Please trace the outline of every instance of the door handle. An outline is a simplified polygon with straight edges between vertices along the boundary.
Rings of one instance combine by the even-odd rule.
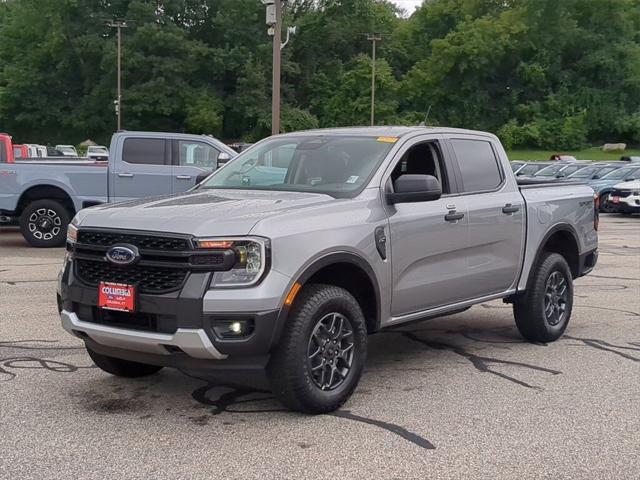
[[[182,180],[190,180],[191,178],[191,176],[189,175],[177,175],[176,178]]]
[[[512,204],[508,203],[502,208],[502,212],[505,214],[512,214],[517,212],[521,209],[520,208],[519,206],[513,206]]]
[[[464,213],[452,211],[449,212],[449,213],[444,216],[445,220],[449,222],[456,222],[464,217]]]
[[[118,176],[121,177],[130,178],[134,177],[134,174],[130,173],[118,173]]]

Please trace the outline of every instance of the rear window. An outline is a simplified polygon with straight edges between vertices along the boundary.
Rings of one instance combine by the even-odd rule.
[[[165,164],[165,139],[137,138],[127,138],[124,142],[122,158],[125,162],[132,164],[140,164],[161,165]]]
[[[498,187],[502,182],[502,177],[496,156],[490,142],[478,140],[456,139],[452,139],[452,144],[457,158],[461,173],[465,192],[475,192],[492,190]]]

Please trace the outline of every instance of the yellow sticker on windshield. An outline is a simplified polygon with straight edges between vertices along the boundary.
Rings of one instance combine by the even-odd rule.
[[[397,137],[385,136],[376,137],[378,142],[392,143],[396,143],[398,139]]]

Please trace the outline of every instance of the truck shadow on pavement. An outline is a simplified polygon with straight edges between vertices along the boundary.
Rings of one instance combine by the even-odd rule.
[[[512,372],[537,372],[554,376],[562,373],[561,371],[512,359],[500,358],[499,352],[507,350],[512,356],[518,344],[526,345],[513,326],[498,326],[486,328],[472,328],[464,323],[450,328],[403,329],[379,333],[374,341],[366,376],[370,378],[396,371],[418,371],[423,375],[433,368],[433,358],[428,359],[430,366],[416,368],[413,363],[406,368],[395,368],[398,364],[410,358],[424,363],[425,350],[436,356],[446,352],[453,353],[481,373],[494,376],[524,388],[542,390],[542,388]],[[169,392],[179,395],[184,385],[175,385],[175,379],[183,377],[136,379],[125,384],[114,378],[105,376],[112,388],[110,393],[105,391],[105,381],[101,377],[99,386],[85,386],[71,396],[82,398],[82,405],[88,411],[100,414],[135,414],[142,420],[153,416],[151,408],[145,398],[164,400]],[[234,418],[244,415],[274,413],[299,416],[280,407],[270,392],[249,387],[222,385],[184,371],[186,376],[203,384],[192,391],[191,396],[198,404],[201,415],[183,415],[194,424],[205,426],[216,417],[225,414],[234,414]],[[13,341],[0,341],[0,382],[15,380],[21,370],[39,370],[55,374],[68,374],[95,368],[88,359],[80,365],[67,360],[69,356],[81,354],[85,347],[60,346],[57,341],[30,339]],[[433,442],[400,425],[358,414],[345,408],[327,415],[336,418],[369,425],[393,434],[423,449],[435,449]],[[610,353],[628,361],[640,362],[640,342],[613,343],[602,339],[565,335],[561,341]],[[362,385],[353,396],[371,394]],[[382,344],[395,344],[395,349],[380,348]],[[172,410],[173,405],[163,407],[165,413]],[[223,421],[222,425],[232,425],[232,421]],[[510,372],[499,371],[502,366]],[[395,383],[392,390],[399,387]],[[404,391],[412,390],[405,386]],[[504,308],[495,306],[489,308]]]

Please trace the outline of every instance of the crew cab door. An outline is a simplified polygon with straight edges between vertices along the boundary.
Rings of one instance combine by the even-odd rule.
[[[442,305],[454,303],[464,298],[466,294],[463,288],[467,271],[465,251],[468,238],[467,206],[464,198],[456,197],[457,185],[454,171],[441,137],[434,135],[424,135],[411,140],[399,150],[397,159],[384,176],[382,186],[384,191],[392,191],[394,181],[402,174],[427,174],[435,176],[441,183],[443,194],[438,200],[390,205],[386,205],[390,229],[391,258],[393,277],[393,285],[391,313],[394,321],[402,321],[402,317]]]
[[[143,137],[125,137],[121,147],[117,150],[115,159],[112,164],[113,170],[111,174],[114,196],[113,201],[122,201],[130,199],[170,194],[172,190],[172,167],[169,160],[170,146],[170,141],[163,138]]]
[[[457,175],[461,183],[461,199],[466,200],[469,229],[469,243],[466,251],[467,273],[464,283],[464,292],[468,299],[477,298],[506,291],[515,285],[520,268],[525,236],[525,204],[512,173],[506,170],[507,160],[502,147],[490,137],[468,135],[452,136],[447,139],[456,160]]]
[[[195,185],[198,175],[205,173],[212,173],[217,167],[217,162],[220,151],[208,143],[196,140],[190,140],[174,139],[172,142],[172,189],[174,193],[186,191]]]

